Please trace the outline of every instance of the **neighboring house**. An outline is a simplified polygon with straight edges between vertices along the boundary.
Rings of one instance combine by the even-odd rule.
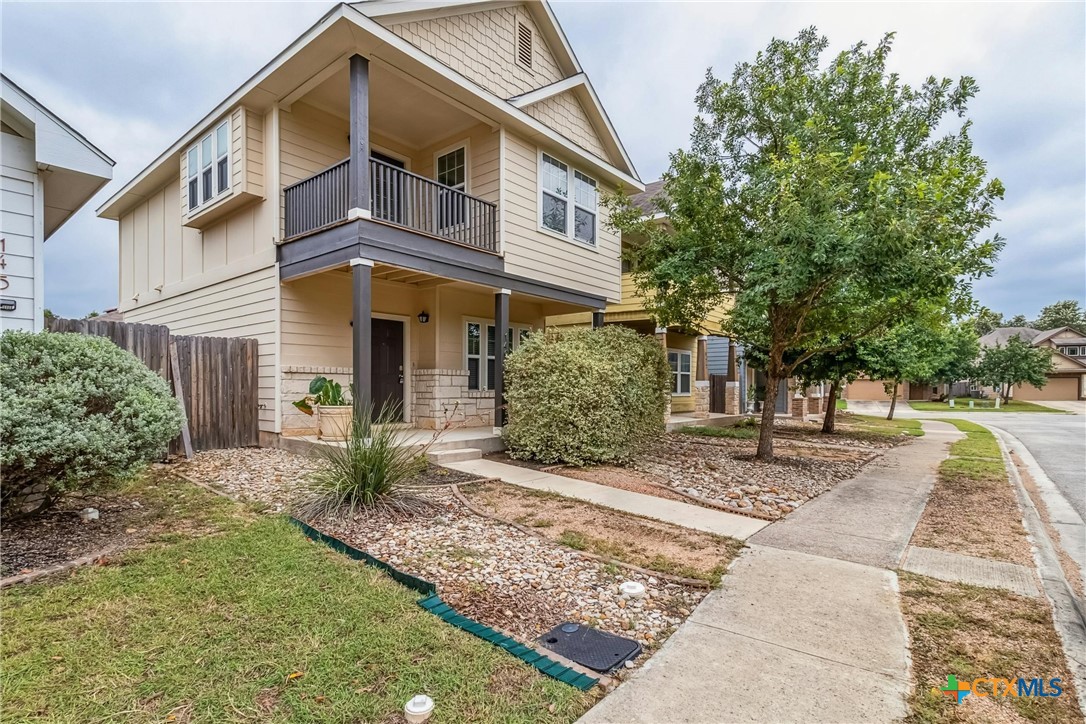
[[[671,413],[708,413],[709,398],[708,383],[709,368],[727,368],[727,341],[722,337],[721,320],[726,308],[719,308],[702,320],[698,330],[689,330],[674,326],[659,329],[645,307],[645,299],[638,293],[631,274],[634,270],[628,258],[622,262],[621,287],[621,299],[608,303],[602,316],[604,324],[620,324],[646,335],[655,335],[666,349],[672,372]],[[661,224],[667,224],[667,218],[657,212],[654,200],[662,191],[663,182],[655,181],[645,185],[644,191],[631,195],[631,201]],[[590,312],[555,316],[548,319],[548,325],[560,326],[587,325],[594,321]],[[636,238],[622,237],[623,254],[641,242]],[[713,360],[708,342],[714,338],[718,340],[715,349],[723,351],[722,359]],[[738,376],[733,379],[735,390],[735,412],[738,413]],[[703,360],[705,364],[699,371],[699,363]]]
[[[862,377],[844,386],[842,398],[847,400],[870,401],[890,401],[890,395],[886,390],[887,380],[874,380]],[[898,399],[920,401],[938,400],[950,393],[950,387],[942,383],[912,382],[905,381],[898,386]]]
[[[44,242],[112,178],[113,160],[6,76],[0,75],[0,242],[0,330],[15,329],[39,332],[44,328]]]
[[[1086,335],[1070,327],[1063,327],[1044,331],[1026,327],[1005,327],[996,329],[980,338],[981,347],[1003,346],[1012,336],[1018,336],[1035,347],[1042,347],[1052,350],[1053,371],[1049,375],[1046,385],[1042,388],[1027,384],[1014,386],[1011,393],[1012,398],[1020,400],[1054,400],[1058,401],[1086,399]]]
[[[440,426],[451,409],[470,424],[497,423],[493,401],[503,393],[503,354],[552,315],[596,311],[621,299],[620,238],[610,231],[598,196],[619,187],[642,189],[641,182],[548,4],[537,2],[374,2],[338,5],[207,115],[100,208],[99,215],[119,221],[120,311],[126,321],[166,324],[176,333],[258,338],[261,433],[308,434],[314,421],[291,407],[318,373],[353,384],[360,399],[403,403],[404,420],[422,428]]]

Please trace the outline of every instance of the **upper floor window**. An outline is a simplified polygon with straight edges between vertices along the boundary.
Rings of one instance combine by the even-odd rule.
[[[1077,356],[1086,355],[1086,348],[1082,348],[1074,346],[1065,347],[1061,350],[1063,354],[1074,357]]]
[[[230,189],[230,166],[229,121],[225,120],[188,150],[187,158],[187,184],[188,208],[192,210],[209,202]]]
[[[518,20],[516,24],[517,28],[515,54],[517,63],[527,69],[531,70],[532,66],[533,46],[533,35],[531,27]]]
[[[545,229],[593,247],[596,243],[598,204],[598,186],[594,179],[577,170],[573,170],[571,178],[569,166],[543,152],[540,167],[540,224]],[[570,200],[570,186],[571,180],[573,193]]]
[[[463,146],[437,156],[435,160],[435,174],[437,182],[455,191],[466,192],[467,186],[467,162],[466,147]],[[467,198],[461,194],[442,191],[438,198],[438,219],[440,228],[447,229],[464,224],[467,216]]]

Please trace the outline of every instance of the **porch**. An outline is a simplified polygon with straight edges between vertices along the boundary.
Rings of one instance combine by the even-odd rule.
[[[548,314],[576,309],[575,304],[521,289],[500,288],[371,260],[354,259],[320,272],[284,279],[281,288],[280,430],[284,437],[304,438],[316,436],[317,420],[293,407],[293,402],[304,397],[314,376],[321,375],[353,388],[358,405],[397,406],[401,411],[400,422],[418,429],[419,441],[448,424],[454,428],[442,439],[442,446],[465,435],[472,439],[491,436],[503,423],[504,359],[531,331],[543,329]]]

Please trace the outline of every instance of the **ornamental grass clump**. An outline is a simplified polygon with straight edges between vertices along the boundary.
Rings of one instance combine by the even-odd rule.
[[[0,507],[4,516],[23,516],[44,511],[70,493],[98,491],[135,476],[148,463],[166,454],[170,441],[179,434],[184,417],[166,381],[146,367],[139,359],[104,338],[70,333],[32,333],[9,331],[0,336]]]
[[[548,463],[566,463],[577,465],[628,461],[642,444],[663,432],[665,411],[671,383],[671,372],[664,352],[656,340],[619,325],[597,329],[577,328],[532,334],[507,359],[505,370],[508,423],[502,435],[512,457]]]
[[[308,476],[306,489],[295,508],[295,515],[302,519],[354,517],[361,513],[374,510],[404,514],[417,512],[431,505],[427,499],[418,495],[428,484],[415,480],[428,466],[426,452],[439,436],[440,430],[427,442],[421,445],[408,443],[404,429],[396,423],[401,419],[398,404],[385,405],[374,421],[371,406],[364,407],[351,421],[351,433],[344,443],[317,445],[315,451],[318,461],[316,469]]]

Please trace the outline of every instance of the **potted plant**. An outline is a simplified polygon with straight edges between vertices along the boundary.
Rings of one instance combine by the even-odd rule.
[[[293,403],[296,408],[308,415],[317,414],[319,434],[319,438],[339,441],[348,439],[352,417],[352,404],[345,398],[341,384],[318,375],[309,383],[309,395]]]
[[[755,412],[761,414],[766,397],[766,388],[763,386],[757,386],[755,389],[755,393],[754,397],[755,401]]]

